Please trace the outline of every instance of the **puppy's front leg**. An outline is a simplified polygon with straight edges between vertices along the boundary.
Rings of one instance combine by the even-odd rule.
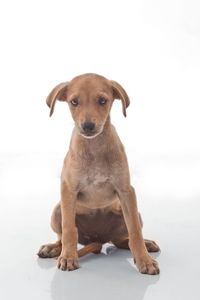
[[[129,235],[129,246],[135,261],[138,268],[141,273],[150,274],[152,275],[159,274],[159,268],[157,262],[149,255],[145,246],[144,240],[142,234],[142,230],[139,219],[139,215],[137,207],[137,202],[135,192],[131,185],[128,191],[118,191],[123,213],[127,227]]]
[[[67,183],[63,182],[62,184],[61,182],[61,203],[62,225],[62,249],[61,254],[58,259],[58,267],[62,270],[67,270],[69,271],[77,269],[79,266],[78,261],[77,248],[78,236],[77,229],[75,223],[75,214],[76,196],[70,189]]]

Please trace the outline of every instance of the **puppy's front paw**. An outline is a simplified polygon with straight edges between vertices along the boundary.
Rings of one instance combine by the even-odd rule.
[[[156,275],[160,273],[159,266],[158,268],[158,263],[149,255],[145,255],[145,256],[136,260],[136,264],[139,270],[142,274]]]
[[[72,271],[79,268],[78,256],[77,255],[69,256],[67,257],[61,254],[58,258],[58,265],[57,265],[59,269],[61,269],[62,271],[69,270],[67,271]]]

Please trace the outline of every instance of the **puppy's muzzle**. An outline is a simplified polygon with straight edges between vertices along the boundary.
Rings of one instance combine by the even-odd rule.
[[[95,123],[91,122],[85,122],[81,124],[81,130],[83,135],[88,136],[92,136],[96,134],[97,132],[96,133],[96,128]]]

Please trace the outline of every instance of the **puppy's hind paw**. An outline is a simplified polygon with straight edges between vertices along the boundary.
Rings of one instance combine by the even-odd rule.
[[[145,241],[144,239],[145,245],[146,247],[148,252],[159,252],[160,250],[160,249],[156,242],[152,240],[145,239]]]
[[[42,245],[39,250],[37,254],[40,258],[49,258],[58,257],[60,255],[62,247],[61,248],[61,243],[59,240],[58,242],[50,244]]]

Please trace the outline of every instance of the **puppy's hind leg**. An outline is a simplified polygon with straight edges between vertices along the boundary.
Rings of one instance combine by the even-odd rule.
[[[130,249],[129,247],[129,243],[128,234],[125,234],[123,237],[122,232],[127,232],[127,228],[125,231],[125,229],[122,231],[118,231],[117,235],[117,239],[115,233],[115,238],[112,242],[117,248],[124,249]],[[157,245],[155,241],[146,239],[144,239],[145,245],[148,252],[159,252],[160,250],[159,246]],[[141,227],[143,227],[143,222],[140,213],[139,214],[139,219]],[[125,224],[124,219],[122,223],[125,228]],[[123,219],[123,216],[122,217]]]
[[[53,231],[57,233],[58,239],[55,243],[46,244],[41,246],[37,254],[40,258],[49,258],[58,257],[61,253],[62,248],[61,239],[62,234],[61,231],[61,215],[60,204],[58,204],[54,209],[52,214],[51,221],[51,226],[53,230]]]
[[[41,246],[37,254],[40,258],[48,258],[59,257],[61,253],[62,247],[61,239],[62,239],[61,215],[61,211],[60,204],[61,203],[57,204],[53,211],[51,219],[51,226],[53,230],[57,235],[58,239],[55,243],[51,243],[47,244]],[[90,253],[94,253],[96,254],[100,253],[102,248],[102,244],[97,242],[94,242],[87,245],[86,245],[78,251],[78,257],[81,257],[86,255]]]
[[[62,247],[61,242],[59,239],[57,242],[43,245],[41,246],[37,254],[40,258],[49,258],[58,257],[60,255]]]
[[[157,243],[151,240],[148,240],[144,239],[145,245],[147,249],[148,252],[159,252],[160,250],[159,246],[156,244]],[[129,240],[130,239],[126,238],[124,239],[113,241],[112,242],[117,248],[124,249],[130,249],[129,246]]]

